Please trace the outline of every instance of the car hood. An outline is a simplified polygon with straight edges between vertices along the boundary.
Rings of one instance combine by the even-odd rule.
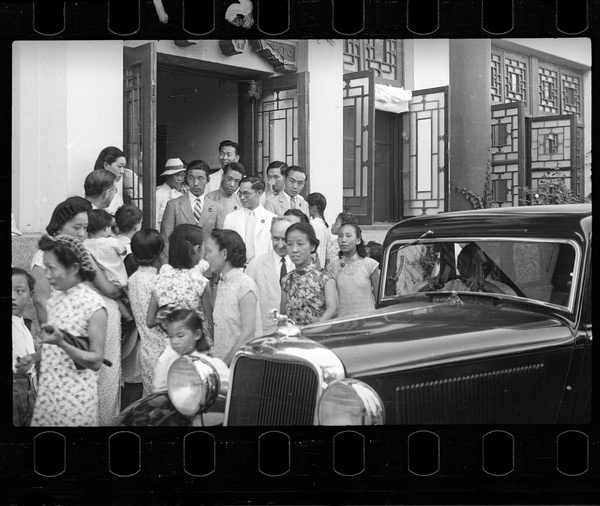
[[[497,357],[505,354],[533,352],[537,349],[565,345],[573,341],[574,337],[569,326],[559,319],[537,312],[527,311],[507,305],[496,306],[468,303],[464,304],[427,302],[421,301],[408,302],[378,310],[367,316],[350,319],[338,319],[302,328],[302,335],[317,342],[334,351],[343,363],[348,377],[365,377],[400,370],[407,370],[488,357]]]

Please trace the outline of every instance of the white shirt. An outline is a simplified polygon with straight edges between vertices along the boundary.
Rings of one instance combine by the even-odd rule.
[[[315,230],[315,234],[320,243],[317,249],[319,265],[322,270],[324,268],[327,255],[327,248],[331,234],[323,219],[321,218],[310,218],[310,222],[314,229]]]
[[[204,193],[207,194],[220,188],[222,180],[223,172],[222,168],[210,175],[210,179],[207,185]]]
[[[126,249],[126,254],[132,253],[131,248],[131,238],[128,237],[120,234],[116,236],[116,237]]]
[[[16,372],[17,357],[23,358],[27,355],[35,353],[35,348],[33,338],[30,331],[25,324],[23,318],[12,314],[12,362],[13,372]],[[32,374],[34,365],[27,371]]]
[[[279,280],[281,269],[281,261],[282,257],[277,254],[273,248],[271,251],[275,263],[275,267],[277,278]],[[287,270],[287,273],[295,269],[295,266],[289,257],[289,254],[284,257]]]
[[[167,202],[184,194],[174,188],[171,188],[165,181],[161,186],[157,187],[156,192],[156,202],[157,222],[157,226],[160,230],[160,225],[163,217]]]

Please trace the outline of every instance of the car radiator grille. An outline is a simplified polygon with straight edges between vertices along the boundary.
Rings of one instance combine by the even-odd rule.
[[[427,381],[403,386],[396,389],[396,423],[401,424],[475,423],[516,423],[533,419],[536,413],[537,402],[542,392],[545,370],[542,363],[522,367],[518,367],[433,381]]]
[[[248,425],[252,426],[271,425],[310,425],[314,423],[315,406],[317,395],[318,377],[314,370],[304,364],[255,359],[241,356],[237,361],[233,372],[228,413],[227,425]]]

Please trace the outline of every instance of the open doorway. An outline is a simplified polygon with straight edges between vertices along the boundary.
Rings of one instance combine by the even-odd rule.
[[[156,169],[157,185],[164,183],[160,177],[168,158],[180,158],[186,164],[193,160],[202,159],[215,171],[219,169],[218,148],[220,141],[227,139],[238,142],[238,85],[234,81],[200,74],[184,68],[176,69],[162,67],[159,63],[157,75],[157,120]]]

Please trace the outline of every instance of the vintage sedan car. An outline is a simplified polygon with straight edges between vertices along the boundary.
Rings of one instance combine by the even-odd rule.
[[[385,238],[376,311],[301,327],[294,326],[283,317],[277,333],[249,341],[233,358],[227,396],[216,396],[215,372],[208,363],[180,358],[170,369],[168,392],[154,394],[123,411],[116,423],[124,425],[304,425],[526,423],[585,423],[591,421],[591,375],[592,311],[591,204],[519,207],[444,213],[409,219],[392,227]]]

